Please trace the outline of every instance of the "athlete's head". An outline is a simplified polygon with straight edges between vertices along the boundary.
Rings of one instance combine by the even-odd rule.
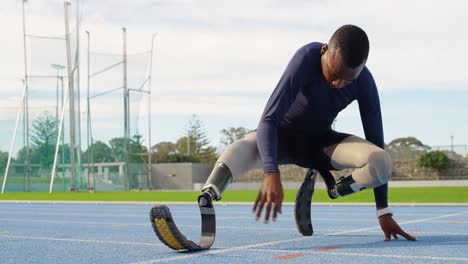
[[[328,44],[323,44],[321,51],[321,59],[322,71],[327,82],[334,88],[341,88],[357,78],[364,67],[369,53],[369,41],[365,32],[359,27],[352,25],[344,25],[334,32]]]

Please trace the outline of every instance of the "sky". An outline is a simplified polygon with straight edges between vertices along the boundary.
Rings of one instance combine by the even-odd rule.
[[[184,128],[193,114],[199,117],[213,146],[219,146],[220,129],[240,126],[255,129],[267,101],[292,55],[300,47],[310,42],[327,42],[334,31],[343,24],[355,24],[364,29],[369,36],[371,48],[367,65],[376,80],[380,95],[386,143],[398,137],[414,136],[427,145],[450,145],[452,135],[454,144],[468,144],[468,76],[465,65],[468,55],[468,37],[466,33],[468,1],[397,1],[345,0],[315,1],[211,1],[102,0],[98,1],[82,0],[79,4],[81,15],[80,41],[81,61],[81,106],[83,145],[86,140],[86,67],[87,42],[85,30],[90,31],[92,73],[108,63],[118,63],[120,56],[97,55],[104,53],[120,54],[122,49],[122,26],[127,28],[127,47],[130,58],[136,61],[129,69],[130,87],[138,87],[149,71],[148,62],[152,36],[155,32],[151,90],[151,102],[152,144],[163,141],[175,141],[184,135]],[[0,150],[7,150],[11,140],[24,71],[21,1],[7,1],[0,6],[0,35],[2,46],[0,50],[0,125],[5,129],[0,134]],[[28,0],[26,30],[31,35],[64,36],[63,2],[54,0]],[[122,131],[120,95],[113,93],[113,100],[102,98],[92,101],[94,138],[103,140]],[[31,40],[27,45],[29,74],[56,74],[49,64],[56,63],[66,64],[63,41],[49,41]],[[357,103],[353,103],[338,115],[335,128],[341,131],[363,136]],[[46,80],[35,80],[37,88],[42,84],[52,88],[48,93],[38,88],[36,98],[32,103],[33,117],[45,108],[54,113],[56,78]],[[121,86],[121,68],[116,68],[98,79],[92,79],[91,94]],[[139,114],[139,122],[132,122],[132,131],[137,129],[147,141],[147,97],[143,94],[130,112]],[[71,1],[71,13],[76,7],[76,1]]]

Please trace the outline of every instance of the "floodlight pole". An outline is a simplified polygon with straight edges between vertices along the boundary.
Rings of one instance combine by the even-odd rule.
[[[25,88],[25,95],[23,105],[24,109],[23,116],[23,124],[24,124],[23,128],[25,131],[26,136],[23,142],[26,147],[26,178],[27,180],[26,191],[30,191],[30,143],[29,136],[30,138],[29,131],[29,106],[28,102],[29,102],[28,96],[29,92],[28,87],[28,80],[27,67],[28,69],[27,61],[26,38],[26,25],[25,10],[25,6],[26,0],[22,0],[22,13],[23,31],[24,63],[24,70],[25,78],[24,76]]]
[[[10,148],[8,154],[8,156],[7,163],[4,175],[2,187],[1,191],[2,195],[4,192],[7,179],[10,166],[11,162],[12,153],[14,145],[16,138],[17,129],[19,124],[19,121],[23,107],[25,97],[26,89],[26,83],[24,80],[23,85],[23,91],[22,93],[20,106],[19,106],[16,119],[15,127],[13,131],[12,142],[11,140]]]
[[[454,146],[453,141],[454,137],[452,133],[451,138],[451,154],[455,153],[454,152]]]
[[[59,152],[61,138],[63,127],[64,115],[66,106],[65,106],[67,98],[67,94],[65,94],[64,103],[62,107],[61,113],[60,117],[59,128],[57,132],[57,137],[55,150],[54,157],[53,165],[52,169],[50,185],[49,189],[49,193],[52,193],[54,184],[54,181],[57,169],[58,152]]]
[[[154,40],[157,35],[157,33],[153,33],[152,38],[151,44],[150,63],[149,75],[148,86],[148,167],[148,184],[150,189],[153,189],[152,182],[152,158],[151,151],[152,153],[151,134],[152,136],[151,129],[151,92],[152,72],[153,60],[154,44]]]
[[[76,32],[77,36],[76,39],[76,43],[77,49],[75,62],[77,78],[76,80],[77,84],[77,113],[78,111],[77,120],[78,131],[77,156],[79,169],[78,172],[80,180],[80,189],[83,189],[82,167],[81,150],[81,104],[80,81],[80,28],[79,5],[79,0],[76,0]]]
[[[125,155],[124,159],[125,163],[125,174],[124,178],[125,190],[129,190],[130,186],[129,185],[130,182],[129,177],[130,177],[129,172],[129,142],[130,138],[129,125],[129,93],[127,83],[127,43],[126,28],[124,27],[122,28],[123,34],[123,80],[124,102],[124,136],[125,140],[124,141]]]
[[[65,66],[57,64],[51,64],[50,66],[54,69],[56,69],[56,112],[56,116],[55,116],[57,124],[57,129],[58,127],[58,117],[59,99],[59,93],[60,79],[61,77],[59,73],[61,69],[62,70],[65,69]]]
[[[70,5],[69,1],[64,3],[65,21],[66,47],[67,51],[67,61],[69,92],[69,100],[70,122],[70,159],[71,181],[72,181],[70,190],[74,192],[76,188],[75,183],[75,159],[74,155],[75,149],[75,120],[74,116],[75,112],[74,99],[74,82],[72,65],[71,56],[70,37],[69,32],[69,19],[68,8]]]
[[[87,164],[88,172],[88,190],[95,189],[90,186],[91,174],[91,170],[92,172],[93,178],[94,180],[94,167],[93,150],[92,146],[93,144],[92,140],[91,127],[90,102],[90,32],[86,30],[87,38],[87,148],[89,152],[88,155],[88,160]]]

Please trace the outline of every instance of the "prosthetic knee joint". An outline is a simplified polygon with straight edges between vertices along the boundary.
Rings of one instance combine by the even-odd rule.
[[[352,175],[347,175],[349,176],[344,176],[340,177],[335,186],[335,188],[334,193],[339,195],[340,196],[345,196],[362,190],[366,188],[353,180]]]
[[[202,190],[202,194],[209,195],[212,199],[216,200],[220,200],[222,198],[221,196],[228,186],[232,181],[233,177],[231,172],[227,165],[221,162],[217,162],[215,165]]]

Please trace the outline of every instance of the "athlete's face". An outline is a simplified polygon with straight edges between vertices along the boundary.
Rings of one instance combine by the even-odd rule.
[[[365,62],[353,69],[348,67],[344,64],[339,50],[335,49],[337,48],[330,47],[326,44],[322,44],[321,55],[322,53],[321,60],[322,72],[328,84],[332,87],[338,89],[343,87],[350,83],[357,78],[364,67],[365,66]]]

